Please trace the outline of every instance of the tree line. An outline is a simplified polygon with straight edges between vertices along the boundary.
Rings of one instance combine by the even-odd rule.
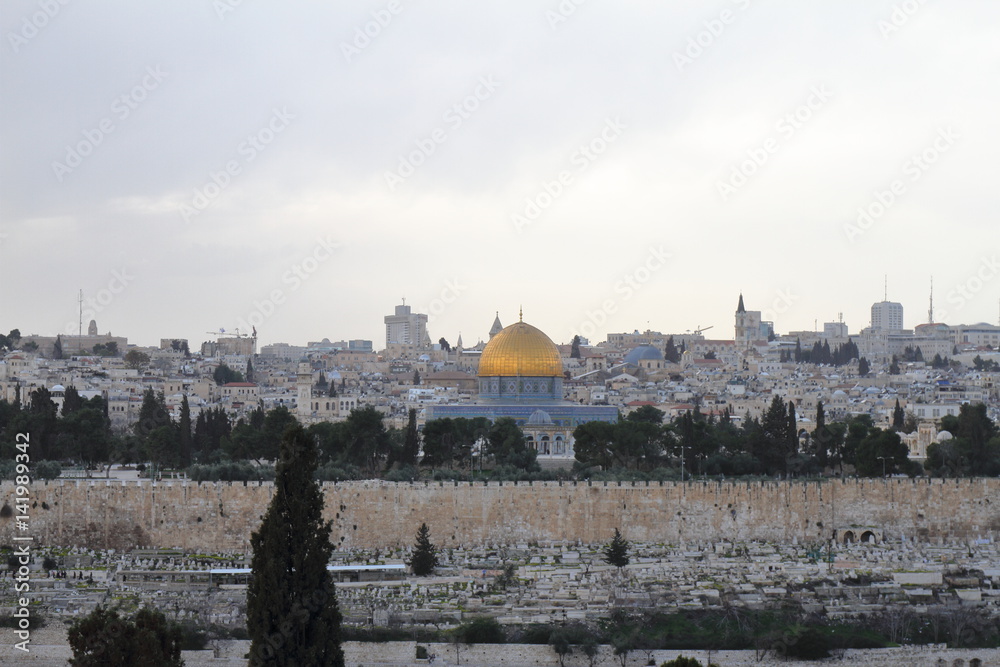
[[[577,470],[594,469],[649,473],[657,471],[687,478],[693,475],[706,476],[855,474],[867,477],[900,474],[919,475],[924,467],[908,458],[908,448],[900,436],[904,429],[913,430],[915,423],[908,423],[897,401],[892,428],[880,429],[869,415],[856,415],[844,421],[827,422],[824,403],[818,402],[812,431],[797,428],[796,404],[775,394],[766,412],[758,419],[747,415],[738,426],[727,409],[721,416],[705,415],[696,407],[668,423],[663,423],[664,412],[646,405],[616,423],[591,422],[580,425],[574,431]],[[983,404],[962,406],[958,416],[942,418],[940,426],[957,437],[928,447],[927,472],[936,475],[1000,475],[1000,437]]]
[[[787,476],[850,474],[872,477],[897,474],[953,476],[1000,476],[1000,437],[983,404],[962,406],[958,415],[944,417],[938,425],[955,437],[929,446],[924,467],[910,460],[900,434],[917,428],[897,403],[890,428],[878,428],[868,414],[828,423],[823,402],[817,404],[812,430],[798,429],[796,404],[776,394],[760,419],[746,415],[739,424],[726,409],[720,416],[703,414],[697,407],[664,424],[664,412],[646,405],[614,423],[588,422],[575,428],[575,470],[568,475],[579,477],[606,474],[688,479],[692,476]],[[161,391],[145,390],[136,423],[124,432],[112,432],[107,403],[100,395],[84,400],[73,386],[66,388],[61,413],[48,388],[31,391],[25,403],[0,401],[0,448],[11,449],[16,432],[32,432],[33,459],[71,462],[92,469],[106,463],[149,464],[156,469],[186,469],[199,479],[272,478],[264,467],[276,460],[282,435],[299,421],[284,405],[266,411],[260,405],[234,421],[220,406],[200,411],[194,419],[185,396],[174,418]],[[426,421],[421,433],[417,428],[415,410],[410,410],[406,428],[387,428],[383,413],[370,405],[352,410],[344,421],[311,424],[303,430],[318,445],[319,478],[331,480],[384,477],[401,481],[428,475],[461,478],[480,468],[502,478],[541,474],[536,453],[513,418],[443,418]]]

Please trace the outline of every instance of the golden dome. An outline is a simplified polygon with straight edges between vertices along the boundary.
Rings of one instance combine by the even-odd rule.
[[[505,328],[494,336],[487,344],[481,356],[478,373],[479,377],[492,377],[496,376],[509,377],[562,377],[563,373],[560,355],[556,346],[547,335],[540,330],[523,322],[518,322]]]

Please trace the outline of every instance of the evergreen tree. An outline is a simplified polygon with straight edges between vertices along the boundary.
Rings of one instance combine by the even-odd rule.
[[[340,642],[341,616],[336,599],[333,581],[327,569],[333,550],[330,538],[332,523],[323,521],[323,494],[314,477],[317,465],[316,445],[301,426],[297,425],[287,431],[282,440],[277,464],[274,495],[260,526],[251,536],[252,572],[247,591],[247,628],[251,639],[250,666],[345,665]]]
[[[789,401],[787,415],[788,415],[787,440],[787,445],[788,449],[786,455],[786,461],[791,457],[798,453],[798,441],[797,418],[795,405],[793,401]]]
[[[486,435],[486,454],[492,457],[497,465],[510,465],[516,468],[529,471],[538,471],[540,467],[536,460],[538,452],[526,444],[523,433],[513,418],[507,417],[501,417],[494,421]]]
[[[254,382],[254,369],[251,358],[248,357],[246,369],[245,374],[245,378],[246,382]]]
[[[439,340],[439,345],[444,352],[450,352],[452,348],[447,340],[442,336]]]
[[[422,523],[416,535],[416,540],[413,552],[408,562],[414,574],[418,576],[425,576],[431,573],[438,566],[438,559],[435,546],[431,542],[429,536],[429,529],[426,523]]]
[[[893,410],[892,424],[892,428],[897,431],[904,429],[905,419],[905,413],[899,402],[898,397],[895,402],[895,406]]]
[[[185,393],[182,400],[179,419],[178,451],[181,467],[188,467],[192,462],[192,426],[189,403]]]
[[[57,335],[57,337],[53,347],[53,359],[58,360],[63,359],[63,347],[61,337],[61,335]]]
[[[348,439],[346,450],[349,462],[362,468],[373,477],[381,467],[390,451],[389,435],[385,427],[383,414],[373,406],[369,405],[362,408],[357,408],[351,411],[345,423]]]
[[[824,407],[822,401],[817,401],[816,426],[813,432],[813,436],[815,455],[818,463],[822,470],[826,468],[828,460],[829,444],[830,438],[826,428]]]
[[[908,462],[908,449],[895,431],[880,429],[874,426],[863,439],[856,445],[854,463],[858,475],[868,477],[880,477],[884,475],[892,475],[903,470]]]
[[[80,409],[83,407],[83,400],[77,390],[71,385],[65,389],[61,413],[63,417],[67,416]]]
[[[405,432],[402,454],[399,461],[404,465],[416,466],[419,453],[419,436],[416,423],[416,409],[410,408],[408,415],[408,423]]]
[[[799,363],[803,361],[802,356],[801,339],[797,337],[794,353],[794,362]]]
[[[670,336],[667,341],[664,352],[664,359],[675,364],[680,361],[680,353],[675,345],[673,336]]]
[[[220,363],[213,373],[213,378],[219,386],[232,382],[243,382],[244,378],[242,374],[229,367],[226,363]]]
[[[574,335],[572,342],[571,349],[570,358],[576,359],[580,359],[580,339],[579,335]]]
[[[898,359],[896,355],[893,355],[891,361],[889,369],[889,373],[892,375],[896,375],[900,374],[900,368],[898,363]]]
[[[618,528],[616,528],[612,539],[603,549],[603,561],[620,569],[629,564],[630,560],[629,555],[629,544],[622,536]]]
[[[333,380],[329,382],[329,387],[327,395],[332,398],[337,396],[336,384]]]
[[[134,427],[136,434],[142,436],[147,435],[158,428],[172,424],[169,412],[166,406],[164,392],[157,393],[150,387],[143,392],[143,399],[140,409],[137,422]]]
[[[780,471],[786,471],[788,448],[788,417],[786,405],[782,397],[775,394],[769,407],[763,416],[761,422],[761,450],[754,453],[767,470],[770,475]]]
[[[863,357],[860,357],[858,365],[858,372],[859,376],[863,377],[867,375],[870,371],[870,365],[867,359]],[[897,374],[898,372],[898,365],[897,367]]]
[[[74,656],[69,663],[74,667],[104,667],[108,665],[142,665],[146,667],[181,667],[184,663],[181,657],[181,630],[176,624],[169,622],[161,611],[144,608],[137,612],[133,618],[121,617],[117,609],[107,609],[99,605],[93,612],[75,622],[68,631],[68,640]]]
[[[412,381],[413,385],[420,385],[421,383],[421,378],[418,371],[414,371],[413,379]]]

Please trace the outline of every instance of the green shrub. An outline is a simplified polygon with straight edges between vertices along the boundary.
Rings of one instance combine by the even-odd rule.
[[[35,464],[34,476],[39,479],[55,479],[61,475],[61,467],[59,463],[55,461],[47,461],[43,460]]]
[[[508,642],[505,630],[495,618],[487,617],[480,617],[464,623],[452,631],[456,641],[467,644],[502,644]]]

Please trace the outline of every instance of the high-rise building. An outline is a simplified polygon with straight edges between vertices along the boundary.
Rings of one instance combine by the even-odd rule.
[[[902,304],[895,302],[883,301],[872,304],[871,311],[871,329],[889,331],[899,331],[903,330],[903,308]]]
[[[386,329],[386,348],[393,344],[421,346],[427,342],[428,336],[426,327],[428,318],[426,314],[411,313],[411,307],[404,304],[395,306],[394,315],[388,315],[384,317]]]

